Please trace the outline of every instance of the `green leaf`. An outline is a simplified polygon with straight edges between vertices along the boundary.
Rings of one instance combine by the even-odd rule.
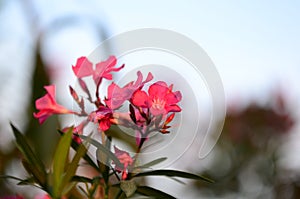
[[[176,199],[176,198],[166,193],[159,190],[155,189],[151,187],[145,186],[139,186],[136,191],[137,193],[147,196],[153,196],[151,197],[162,199],[160,198],[167,199]]]
[[[61,193],[60,192],[63,176],[68,156],[72,138],[73,128],[71,128],[63,135],[58,144],[57,148],[55,152],[53,166],[53,194],[55,198],[60,196]]]
[[[161,157],[163,158],[159,158],[149,162],[143,165],[136,167],[134,168],[150,168],[150,167],[160,163],[166,160],[168,158],[165,157]]]
[[[75,176],[76,170],[77,170],[80,159],[82,158],[85,153],[86,155],[87,150],[88,146],[87,148],[84,144],[81,144],[78,149],[70,164],[68,165],[65,176],[64,177],[61,185],[62,189],[70,182],[73,176]],[[70,187],[69,189],[71,189]]]
[[[97,141],[84,135],[80,135],[81,138],[87,140],[87,142],[88,142],[93,145],[99,150],[100,150],[107,155],[107,157],[113,161],[118,167],[123,168],[123,164],[121,164],[119,160],[115,155],[114,153],[113,153],[100,143]]]
[[[24,179],[19,178],[14,176],[6,175],[0,175],[0,178],[7,179],[11,179],[15,180],[20,181],[20,182],[24,180]]]
[[[18,149],[20,150],[24,157],[27,163],[31,169],[30,168],[31,173],[30,174],[34,175],[38,182],[42,187],[46,187],[47,175],[44,164],[43,163],[33,151],[29,145],[26,141],[25,136],[15,127],[11,124],[10,124],[12,128],[14,135],[15,136]]]
[[[12,179],[18,181],[19,181],[17,185],[29,185],[34,186],[40,189],[42,188],[38,186],[37,186],[33,178],[22,179],[14,176],[6,175],[0,175],[0,180],[1,178],[6,179]]]
[[[45,183],[40,180],[44,177],[42,177],[40,172],[38,171],[36,167],[29,163],[28,162],[26,159],[23,159],[22,162],[23,166],[28,173],[32,176],[33,176],[35,183],[39,184],[44,190],[47,190],[47,186],[46,183]]]
[[[92,184],[93,182],[93,180],[89,178],[83,176],[79,176],[75,175],[76,176],[73,176],[71,180],[75,182],[90,183]]]
[[[187,178],[187,179],[202,180],[211,183],[213,183],[213,181],[205,177],[189,173],[181,171],[173,170],[152,170],[154,171],[149,171],[141,173],[136,174],[131,177],[135,177],[150,176],[161,176],[176,177]]]
[[[125,193],[126,197],[129,197],[133,195],[137,189],[137,187],[135,181],[131,180],[125,180],[120,182],[120,186],[121,190]]]
[[[120,187],[120,183],[119,185],[118,188],[119,186],[119,191],[117,193],[115,197],[115,199],[125,199],[126,197],[125,193],[124,193]]]
[[[105,153],[102,152],[102,149],[101,151],[99,147],[96,151],[96,155],[99,168],[100,169],[100,173],[101,173],[103,177],[105,182],[108,182],[109,174],[109,169],[110,169],[108,165],[109,163],[108,164],[108,159]]]
[[[35,181],[34,182],[34,178],[30,177],[32,178],[30,178],[25,179],[21,181],[16,185],[34,185]]]
[[[87,154],[84,154],[83,158],[86,162],[87,161],[88,164],[98,171],[99,171],[99,169],[95,162],[94,162],[90,156],[86,153]],[[80,144],[75,141],[72,139],[71,143],[71,147],[76,151],[77,151],[80,145]],[[59,130],[57,131],[61,134],[59,135],[64,135],[64,132],[63,132]]]

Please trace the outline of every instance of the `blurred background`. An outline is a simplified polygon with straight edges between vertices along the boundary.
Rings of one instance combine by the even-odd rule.
[[[100,42],[117,34],[139,28],[159,28],[173,30],[188,37],[200,45],[207,53],[215,64],[223,81],[226,97],[227,115],[222,135],[213,151],[205,159],[197,159],[198,147],[196,141],[172,167],[210,176],[217,183],[210,185],[188,181],[186,186],[171,180],[155,182],[148,181],[158,188],[161,188],[179,198],[300,198],[300,144],[299,120],[300,112],[300,79],[300,36],[300,3],[295,1],[254,1],[248,2],[226,1],[200,1],[192,0],[188,2],[160,1],[143,2],[135,0],[131,1],[113,1],[94,0],[84,1],[66,0],[62,1],[30,0],[0,0],[0,141],[0,174],[9,174],[19,176],[25,176],[20,164],[9,123],[10,121],[23,131],[46,163],[50,161],[58,135],[55,128],[60,126],[58,118],[54,117],[41,126],[32,117],[34,101],[44,94],[43,86],[50,83],[56,83],[58,101],[65,106],[70,105],[71,97],[67,94],[68,85],[74,82],[71,66],[79,56],[89,55]],[[0,180],[0,197],[20,193],[32,198],[39,190],[28,191],[28,187],[16,186],[14,181],[6,181]]]

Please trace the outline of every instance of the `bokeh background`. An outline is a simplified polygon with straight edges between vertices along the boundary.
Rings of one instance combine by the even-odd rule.
[[[161,189],[164,184],[164,190],[180,198],[300,198],[300,144],[299,120],[300,112],[300,58],[299,54],[300,50],[300,3],[296,1],[200,1],[192,0],[187,2],[161,1],[110,1],[96,0],[82,1],[66,0],[62,1],[30,0],[0,0],[0,166],[0,174],[25,175],[19,163],[19,155],[15,147],[9,121],[22,130],[38,151],[46,163],[53,152],[58,135],[55,131],[60,125],[58,118],[53,117],[41,127],[32,116],[34,101],[44,94],[43,85],[50,83],[56,83],[58,100],[61,104],[68,105],[71,99],[65,94],[67,86],[74,82],[71,67],[77,57],[90,54],[100,42],[117,34],[139,28],[160,28],[172,30],[185,35],[200,45],[207,53],[215,64],[223,81],[226,97],[227,115],[222,135],[213,151],[205,159],[197,159],[198,146],[196,142],[173,166],[174,167],[209,176],[217,181],[211,185],[188,181],[183,185],[171,180],[148,181]],[[16,186],[14,181],[6,181],[0,180],[0,197],[19,193],[31,198],[39,190],[28,191],[28,187]],[[117,48],[117,43],[111,46]]]

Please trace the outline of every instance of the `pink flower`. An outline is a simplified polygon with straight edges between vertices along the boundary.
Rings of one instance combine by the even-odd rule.
[[[72,69],[75,75],[79,78],[80,78],[92,75],[93,73],[93,65],[87,58],[83,56],[83,57],[78,58],[75,66],[72,66]]]
[[[123,169],[116,166],[116,168],[115,166],[116,171],[121,172],[122,170],[122,180],[125,180],[127,178],[128,172],[128,166],[132,165],[134,161],[133,160],[129,154],[125,151],[119,149],[115,146],[114,145],[115,154],[119,160],[122,165],[123,163]]]
[[[34,117],[38,119],[40,124],[41,124],[50,116],[54,114],[62,114],[75,113],[72,111],[67,109],[61,105],[57,104],[55,97],[55,85],[50,85],[44,87],[47,92],[47,94],[42,97],[38,99],[37,99],[35,103],[36,107],[39,111],[38,113],[33,113]]]
[[[97,111],[92,112],[89,116],[89,120],[95,123],[99,124],[99,130],[104,131],[108,130],[110,127],[112,123],[113,119],[113,114],[111,109],[107,107],[103,106],[100,106]]]
[[[106,99],[105,100],[106,105],[112,109],[116,109],[120,107],[125,101],[130,99],[135,91],[142,88],[144,85],[146,83],[152,80],[153,78],[152,74],[150,73],[148,73],[147,77],[143,82],[143,76],[141,72],[139,71],[138,70],[137,75],[138,76],[136,82],[133,82],[133,81],[129,83],[122,88],[117,85],[118,84],[112,83],[108,88],[108,94]]]
[[[124,67],[124,64],[121,66],[117,68],[115,67],[117,62],[117,60],[115,56],[111,56],[105,61],[100,62],[96,64],[96,67],[94,71],[93,67],[93,63],[92,63],[87,59],[88,58],[83,56],[77,59],[76,65],[72,67],[74,74],[79,78],[90,76],[92,75],[94,80],[96,84],[103,78],[110,80],[112,80],[112,76],[111,72],[116,72],[120,70]]]
[[[180,112],[181,108],[176,104],[181,101],[182,97],[180,92],[179,91],[173,92],[172,89],[172,85],[168,87],[166,83],[162,81],[158,81],[150,86],[148,90],[148,94],[140,89],[136,91],[133,95],[131,99],[132,104],[138,107],[145,108],[149,108],[152,115],[156,116],[157,115],[165,115],[169,113],[170,112]]]
[[[117,68],[113,67],[116,65],[117,61],[115,56],[110,56],[106,61],[100,62],[96,64],[96,68],[93,74],[93,78],[96,84],[100,81],[100,79],[104,78],[110,80],[112,80],[112,76],[111,72],[116,72],[120,70],[125,66],[124,64],[121,66]]]

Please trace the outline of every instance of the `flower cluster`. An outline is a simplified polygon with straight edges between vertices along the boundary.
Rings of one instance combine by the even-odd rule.
[[[99,89],[104,79],[108,80],[112,80],[112,72],[119,72],[125,65],[117,66],[117,60],[115,56],[110,56],[107,60],[94,64],[86,57],[80,57],[72,68],[74,73],[78,79],[79,85],[87,96],[79,96],[75,90],[70,85],[70,92],[73,98],[79,106],[80,111],[76,111],[70,110],[57,103],[55,97],[55,85],[45,86],[46,95],[36,100],[36,108],[40,111],[34,114],[41,124],[50,116],[54,114],[73,114],[79,117],[83,117],[82,122],[77,126],[73,128],[73,138],[77,143],[81,143],[81,139],[79,135],[83,134],[85,126],[89,123],[95,123],[98,127],[98,131],[105,136],[107,136],[106,132],[110,129],[112,125],[120,125],[134,130],[136,134],[137,153],[139,153],[144,143],[148,138],[150,133],[155,132],[160,132],[163,134],[169,133],[169,124],[173,119],[176,112],[180,112],[181,108],[178,104],[182,98],[180,91],[173,91],[173,85],[169,85],[165,82],[159,81],[150,84],[147,91],[144,90],[145,84],[149,83],[153,80],[153,76],[150,72],[145,79],[140,71],[137,72],[137,79],[129,83],[122,87],[113,82],[108,86],[106,98],[102,99],[100,97]],[[114,152],[116,156],[123,165],[121,169],[116,166],[115,170],[122,173],[122,179],[126,179],[129,166],[133,165],[134,161],[132,157],[126,152],[114,147]],[[96,88],[94,98],[91,94],[91,92],[86,82],[86,78],[92,78]],[[88,102],[95,105],[95,109],[90,112],[86,112],[85,104]],[[126,104],[129,104],[127,112],[120,111],[120,107]],[[104,137],[102,144],[106,141]],[[68,127],[63,130],[68,130]]]
[[[45,86],[46,94],[35,102],[37,112],[32,115],[42,124],[51,116],[55,114],[70,114],[76,117],[80,122],[75,125],[66,127],[57,131],[62,135],[56,146],[54,154],[50,164],[45,164],[40,158],[35,148],[31,147],[25,136],[13,125],[11,125],[19,150],[22,155],[22,163],[29,176],[24,179],[12,176],[0,176],[0,178],[9,178],[19,181],[19,185],[31,185],[39,188],[45,192],[35,197],[44,199],[69,198],[124,198],[144,196],[159,198],[176,198],[161,190],[139,183],[138,178],[152,176],[176,177],[213,182],[204,177],[186,172],[170,169],[152,169],[151,167],[164,161],[168,157],[158,157],[146,163],[138,158],[143,149],[144,143],[151,139],[151,133],[160,132],[160,136],[170,133],[171,123],[175,117],[176,113],[181,112],[179,104],[182,99],[181,92],[173,90],[173,84],[169,85],[163,81],[152,82],[153,76],[150,71],[145,78],[141,71],[137,71],[137,79],[121,86],[113,81],[113,72],[119,72],[125,65],[118,66],[116,57],[111,56],[106,60],[95,64],[86,57],[80,57],[72,68],[83,94],[79,95],[77,91],[70,86],[70,94],[78,106],[76,110],[66,108],[57,102],[55,94],[55,85]],[[113,141],[117,137],[124,145],[134,150],[135,154],[129,152],[116,146]],[[91,126],[95,126],[96,135],[88,132]],[[134,135],[135,140],[129,139],[124,133]],[[105,85],[107,85],[105,93],[100,93]],[[75,153],[69,154],[69,148],[73,148]],[[96,147],[95,152],[88,147]],[[110,81],[109,84],[104,84],[103,81]],[[115,128],[121,126],[125,128]],[[82,165],[82,170],[78,170]],[[92,85],[87,84],[90,81]],[[22,199],[23,197],[15,196]]]

